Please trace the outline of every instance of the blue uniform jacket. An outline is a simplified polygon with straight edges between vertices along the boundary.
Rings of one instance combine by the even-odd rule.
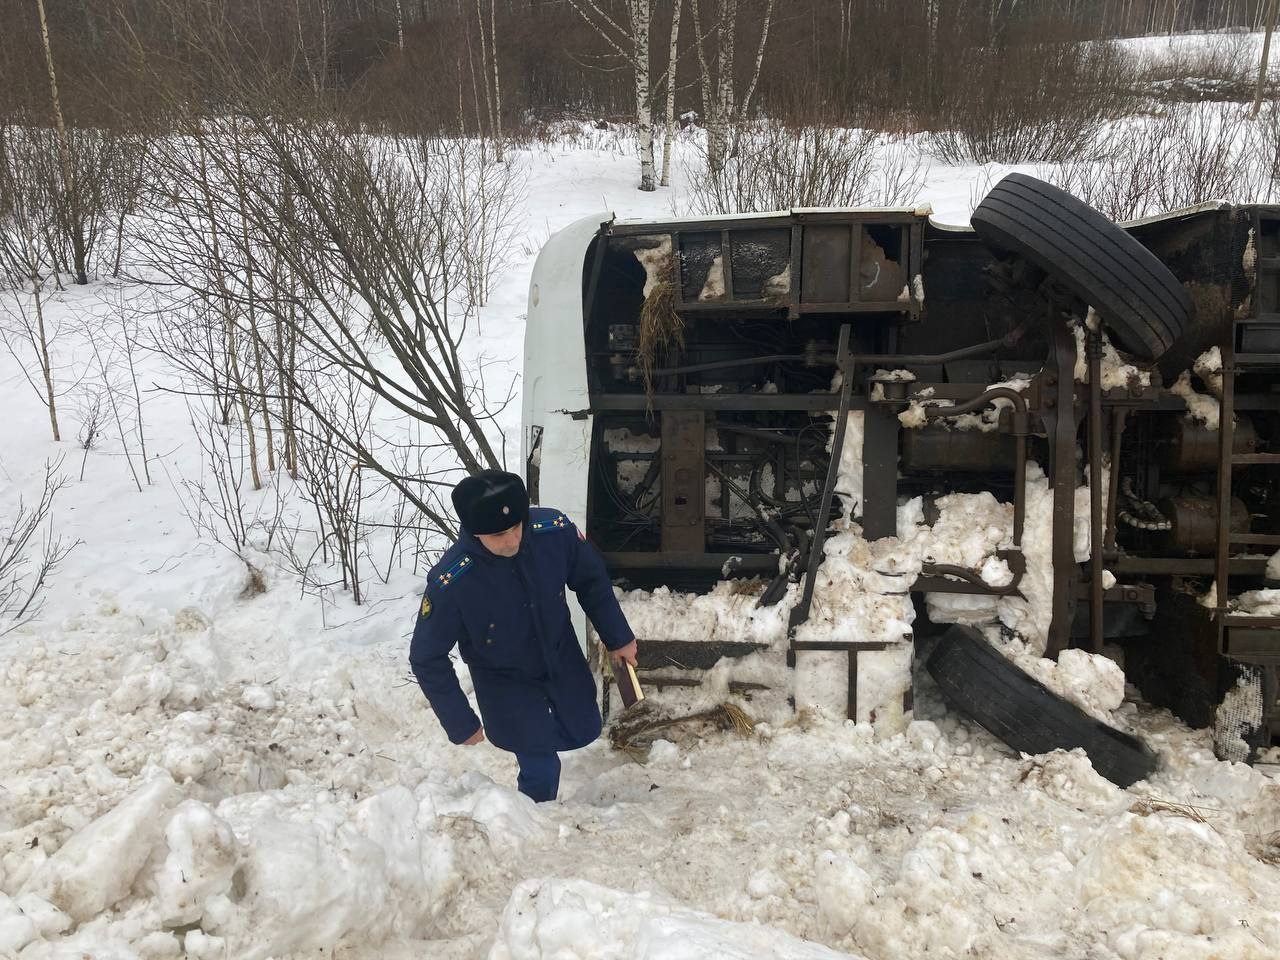
[[[466,530],[430,572],[411,644],[410,659],[412,670],[452,743],[462,743],[482,726],[459,684],[449,655],[455,644],[469,668],[486,736],[496,747],[519,753],[546,752],[578,748],[596,739],[602,729],[594,681],[575,635],[565,597],[565,586],[573,590],[606,647],[614,651],[635,638],[615,597],[603,559],[561,511],[532,507],[518,554],[510,559],[489,554]]]

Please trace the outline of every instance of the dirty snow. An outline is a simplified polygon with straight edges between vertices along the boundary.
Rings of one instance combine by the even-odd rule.
[[[716,300],[725,296],[726,290],[723,266],[723,255],[716,255],[710,267],[704,285],[697,298],[700,301]]]
[[[672,260],[672,236],[664,235],[659,238],[647,238],[660,240],[655,246],[638,248],[633,252],[636,258],[644,269],[646,278],[641,294],[647,298],[658,283],[662,282],[664,273],[670,268]]]
[[[1233,613],[1238,613],[1242,615],[1280,617],[1280,589],[1267,588],[1244,592],[1232,601]]]
[[[927,414],[929,409],[941,410],[956,405],[954,401],[947,399],[932,400],[933,388],[927,387],[911,394],[909,404],[897,417],[904,427],[911,429],[921,428],[931,423],[935,423],[949,429],[993,432],[998,431],[1001,411],[1013,408],[1013,401],[1005,397],[997,397],[979,411],[937,418],[931,421]],[[1008,380],[989,384],[987,389],[1005,388],[1021,393],[1029,388],[1031,381],[1028,377],[1014,377]]]
[[[1222,359],[1220,347],[1214,346],[1204,353],[1197,357],[1193,364],[1193,370],[1207,385],[1214,396],[1221,399],[1223,391],[1222,368]]]
[[[1125,361],[1113,345],[1104,328],[1102,332],[1102,355],[1100,360],[1101,383],[1104,390],[1144,386],[1151,386],[1151,373]],[[1089,374],[1087,348],[1088,330],[1097,328],[1102,323],[1092,308],[1089,309],[1085,323],[1072,323],[1072,331],[1076,341],[1076,359],[1074,369],[1074,379],[1080,383],[1089,383]]]
[[[1183,371],[1169,388],[1170,392],[1183,398],[1187,407],[1186,416],[1201,423],[1210,430],[1218,430],[1220,415],[1220,404],[1214,397],[1197,392],[1192,384],[1190,371]]]

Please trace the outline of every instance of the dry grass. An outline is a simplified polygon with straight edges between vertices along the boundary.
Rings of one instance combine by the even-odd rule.
[[[709,709],[678,717],[662,716],[648,701],[612,726],[609,732],[612,747],[642,762],[659,731],[673,731],[701,735],[708,728],[723,731],[732,730],[744,736],[754,731],[755,721],[741,708],[730,702],[724,702]]]
[[[1256,838],[1250,845],[1250,851],[1254,857],[1265,863],[1273,865],[1280,865],[1280,830],[1265,836]]]
[[[247,574],[245,584],[240,595],[240,599],[248,599],[266,592],[267,586],[262,572],[246,560]]]
[[[669,257],[660,268],[658,282],[653,285],[641,308],[637,350],[637,359],[643,375],[646,397],[651,398],[653,391],[652,374],[656,357],[668,350],[684,347],[684,323],[675,308],[675,281],[674,259]]]
[[[1128,810],[1142,816],[1147,816],[1158,812],[1162,812],[1186,818],[1199,823],[1209,823],[1205,813],[1212,814],[1218,812],[1212,808],[1205,808],[1166,800],[1156,797],[1144,797],[1137,800]]]

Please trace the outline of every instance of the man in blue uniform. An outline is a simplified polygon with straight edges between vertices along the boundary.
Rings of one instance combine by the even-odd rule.
[[[458,540],[430,571],[411,645],[410,662],[416,678],[452,743],[471,746],[486,740],[516,755],[519,766],[518,789],[538,802],[556,799],[561,765],[556,752],[581,748],[600,736],[601,722],[594,682],[571,623],[564,588],[572,589],[613,659],[636,663],[636,640],[617,601],[603,560],[561,511],[530,507],[526,488],[518,476],[500,471],[485,471],[462,480],[451,494],[462,529]],[[459,685],[449,654],[456,644],[469,669],[480,716],[476,715]]]

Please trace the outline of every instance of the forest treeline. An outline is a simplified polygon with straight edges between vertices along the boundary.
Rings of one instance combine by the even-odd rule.
[[[1083,40],[1185,31],[1257,28],[1267,0],[741,0],[43,0],[48,41],[67,124],[96,125],[162,121],[173,102],[230,109],[246,75],[269,76],[371,126],[423,133],[456,133],[497,128],[516,137],[562,117],[636,117],[638,59],[648,68],[647,94],[657,117],[670,94],[676,113],[711,114],[725,87],[751,93],[750,110],[789,123],[829,122],[896,130],[941,129],[975,106],[989,114],[1031,99],[1093,98],[1125,88],[1111,57]],[[0,0],[0,117],[22,123],[50,123],[49,73],[38,0]]]

